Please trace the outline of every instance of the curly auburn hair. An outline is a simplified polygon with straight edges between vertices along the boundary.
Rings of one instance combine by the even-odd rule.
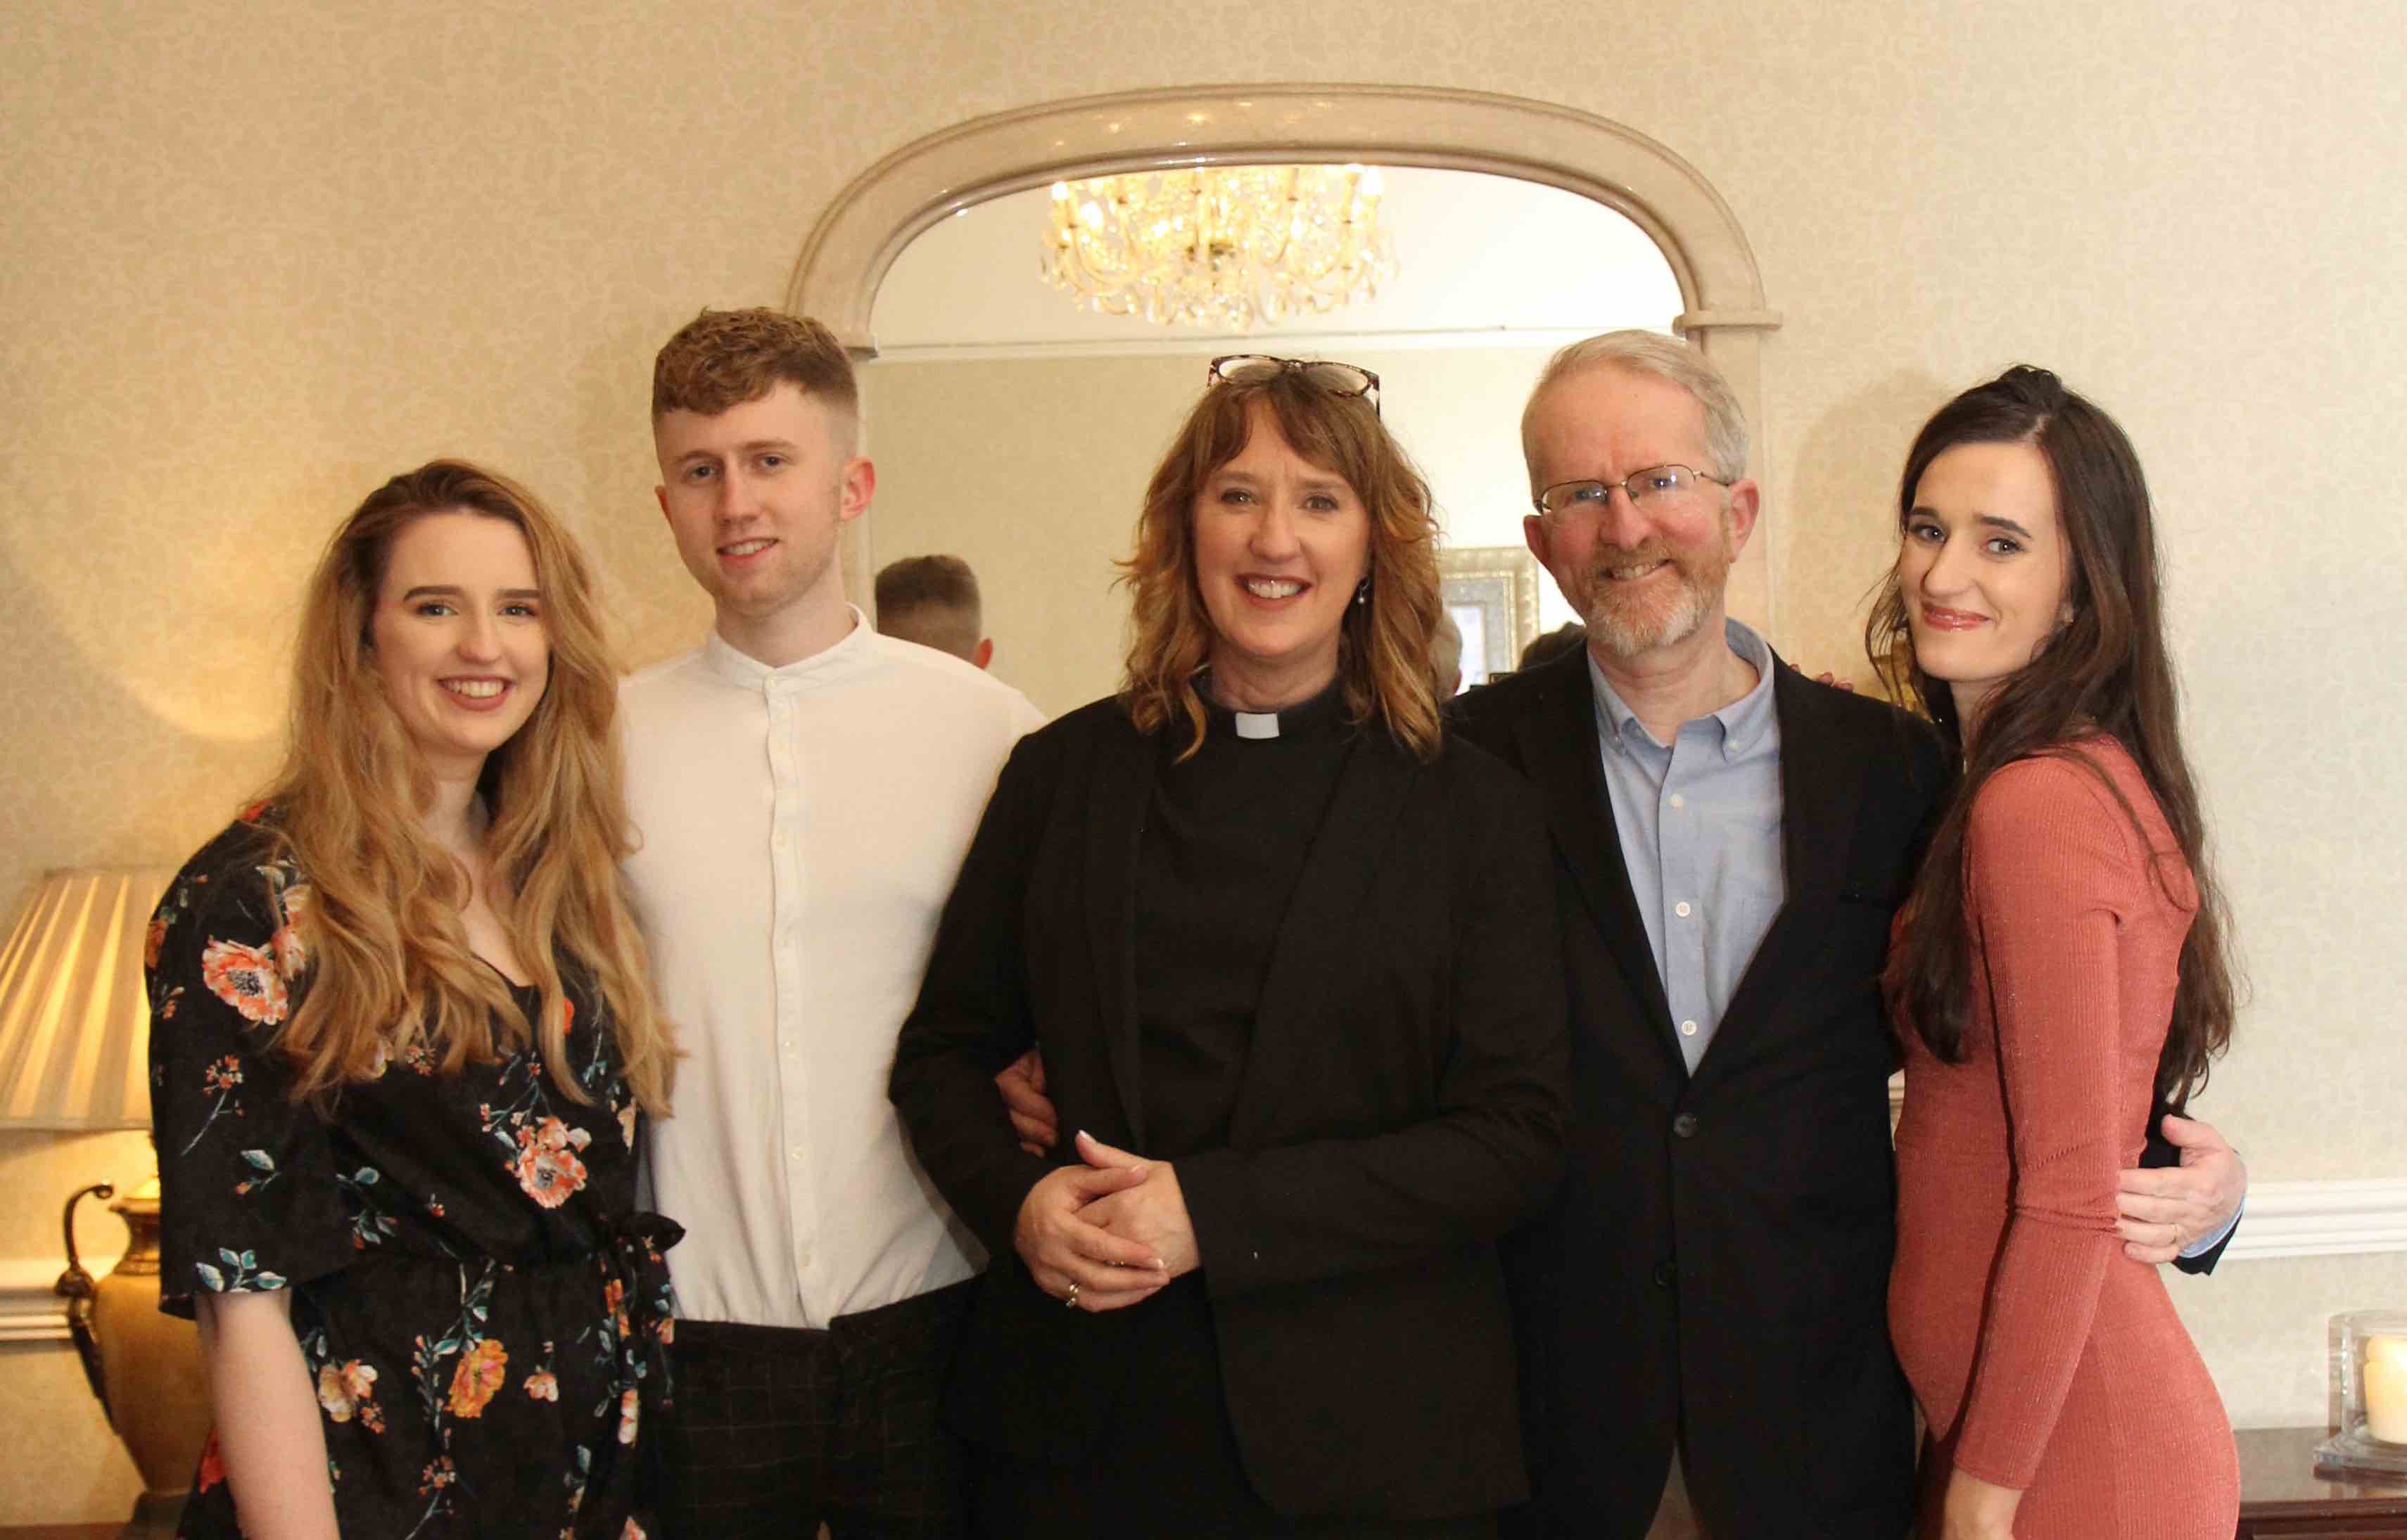
[[[1377,719],[1404,748],[1424,760],[1435,757],[1443,736],[1431,652],[1442,606],[1435,553],[1437,530],[1429,486],[1363,397],[1334,392],[1295,368],[1209,386],[1191,409],[1149,483],[1136,528],[1134,552],[1118,563],[1132,594],[1132,635],[1119,697],[1138,729],[1149,733],[1183,720],[1190,734],[1181,759],[1199,749],[1209,719],[1196,681],[1206,666],[1216,633],[1195,577],[1194,506],[1211,475],[1244,451],[1258,407],[1305,462],[1344,478],[1369,514],[1369,598],[1346,608],[1340,634],[1338,668],[1350,720],[1360,726]]]
[[[861,414],[858,382],[849,355],[832,331],[818,321],[761,307],[719,311],[706,308],[674,335],[655,356],[651,416],[656,426],[672,410],[686,410],[709,418],[768,393],[783,381],[835,407],[856,423]]]

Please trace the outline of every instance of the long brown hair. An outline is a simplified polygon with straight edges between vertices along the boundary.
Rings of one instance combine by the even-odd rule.
[[[1150,733],[1182,720],[1192,734],[1179,757],[1191,755],[1203,741],[1208,717],[1196,681],[1206,666],[1215,632],[1194,574],[1193,506],[1210,475],[1245,450],[1255,404],[1265,406],[1289,444],[1308,463],[1346,478],[1370,515],[1368,603],[1348,606],[1341,626],[1338,668],[1350,720],[1359,726],[1378,718],[1399,743],[1422,759],[1434,758],[1442,737],[1431,649],[1441,606],[1435,555],[1436,528],[1429,487],[1363,397],[1340,394],[1311,380],[1303,370],[1280,369],[1208,387],[1183,423],[1147,488],[1132,556],[1118,563],[1132,595],[1132,632],[1120,697],[1138,729]]]
[[[1965,907],[1964,842],[1970,809],[1986,780],[2009,763],[2058,753],[2106,779],[2101,769],[2066,746],[2093,732],[2112,734],[2135,760],[2171,830],[2194,883],[2198,905],[2180,956],[2177,990],[2157,1075],[2157,1093],[2177,1108],[2206,1083],[2211,1060],[2227,1048],[2236,1007],[2236,979],[2228,953],[2229,914],[2210,869],[2197,791],[2179,736],[2176,687],[2163,631],[2159,565],[2149,497],[2134,447],[2109,416],[2044,370],[2020,365],[1945,404],[1916,435],[1901,478],[1897,516],[1902,536],[1924,473],[1944,451],[1966,443],[2030,443],[2047,462],[2069,551],[2069,620],[2034,659],[1988,695],[1968,756],[1951,690],[1913,662],[1906,596],[1894,565],[1879,592],[1864,633],[1868,654],[1896,696],[1911,691],[1964,762],[1958,788],[1934,834],[1910,898],[1904,933],[1890,953],[1883,985],[1900,1032],[1914,1031],[1940,1060],[1959,1062],[1973,981]],[[2159,861],[2157,878],[2178,903],[2186,897]],[[2144,840],[2138,813],[2107,783]]]
[[[304,947],[310,987],[278,1040],[299,1070],[295,1095],[325,1103],[345,1084],[375,1077],[385,1057],[425,1052],[446,1074],[536,1043],[554,1084],[573,1101],[590,1102],[566,1062],[567,1012],[554,947],[589,968],[608,1009],[630,1086],[647,1111],[665,1112],[673,1046],[650,995],[643,948],[620,886],[619,863],[631,848],[614,729],[618,677],[600,628],[588,565],[570,535],[530,492],[505,478],[460,461],[438,460],[386,481],[335,531],[308,585],[302,610],[286,763],[264,797],[276,811],[264,820],[311,888],[305,903],[282,896]],[[433,796],[433,777],[388,700],[375,661],[371,623],[393,539],[420,517],[458,510],[507,521],[523,535],[533,560],[549,651],[548,684],[527,722],[487,759],[479,783],[491,815],[487,838],[500,910],[517,954],[542,990],[539,1021],[530,1024],[499,976],[470,949],[457,912],[471,895],[466,872],[424,832],[420,817]]]

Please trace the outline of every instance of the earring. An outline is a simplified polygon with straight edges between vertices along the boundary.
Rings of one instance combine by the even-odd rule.
[[[1366,604],[1369,596],[1371,584],[1370,578],[1366,576],[1358,584],[1353,602],[1358,606]]]

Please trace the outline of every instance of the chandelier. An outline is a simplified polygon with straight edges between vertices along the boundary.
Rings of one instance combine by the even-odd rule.
[[[1240,331],[1328,311],[1375,293],[1377,282],[1396,273],[1391,239],[1378,228],[1381,175],[1376,167],[1252,165],[1131,174],[1052,184],[1049,225],[1042,239],[1041,276],[1095,313],[1142,316],[1159,324],[1217,325]]]

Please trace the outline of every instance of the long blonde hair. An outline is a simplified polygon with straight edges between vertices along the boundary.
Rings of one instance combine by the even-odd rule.
[[[571,536],[532,494],[507,478],[461,461],[438,460],[390,479],[334,533],[306,592],[298,639],[287,761],[268,791],[268,826],[313,891],[287,915],[303,943],[309,986],[278,1042],[299,1069],[295,1096],[325,1103],[344,1085],[375,1077],[386,1057],[425,1052],[445,1074],[536,1044],[553,1082],[572,1101],[591,1103],[566,1060],[569,1014],[554,948],[589,969],[608,1013],[631,1089],[646,1111],[665,1113],[674,1046],[650,995],[644,948],[621,891],[619,863],[632,848],[614,732],[618,677],[596,615],[589,567]],[[533,559],[550,655],[548,687],[526,723],[487,759],[479,784],[491,812],[487,847],[511,945],[543,993],[537,1022],[530,1023],[498,975],[470,949],[458,913],[470,897],[468,875],[421,827],[434,778],[387,698],[375,660],[371,623],[393,539],[420,518],[456,510],[501,520],[520,531]]]
[[[1349,604],[1341,628],[1338,668],[1350,720],[1359,726],[1378,718],[1402,746],[1424,760],[1435,757],[1443,735],[1431,652],[1442,604],[1434,552],[1436,530],[1429,487],[1362,396],[1343,395],[1312,381],[1302,369],[1278,369],[1262,378],[1223,381],[1204,391],[1148,484],[1132,555],[1118,563],[1132,594],[1132,635],[1119,697],[1138,729],[1150,733],[1183,720],[1192,734],[1180,759],[1201,746],[1208,718],[1196,681],[1207,664],[1214,628],[1194,575],[1193,508],[1208,477],[1245,449],[1256,403],[1265,406],[1289,444],[1308,463],[1345,478],[1369,512],[1369,597],[1363,605]]]

